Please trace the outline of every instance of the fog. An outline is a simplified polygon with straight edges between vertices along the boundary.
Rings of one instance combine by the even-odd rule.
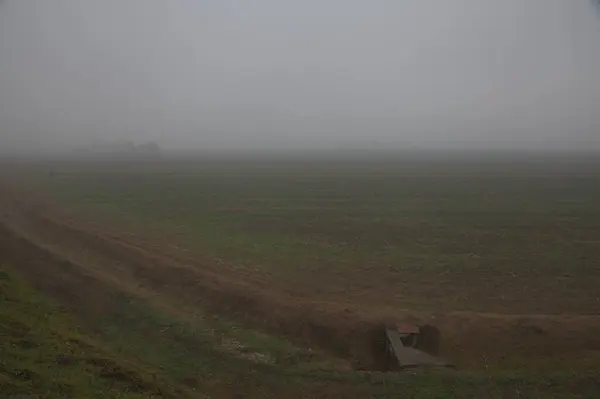
[[[205,149],[432,148],[600,149],[600,15],[588,0],[394,0],[382,1],[347,0],[293,1],[163,0],[7,0],[0,5],[0,147],[5,151],[66,149],[100,140],[154,141],[166,149]]]

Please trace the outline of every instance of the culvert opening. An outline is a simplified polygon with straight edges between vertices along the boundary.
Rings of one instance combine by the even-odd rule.
[[[367,343],[368,353],[355,353],[354,364],[355,370],[388,372],[399,371],[410,368],[429,367],[451,367],[449,363],[437,357],[440,349],[440,331],[436,327],[429,325],[420,326],[403,324],[382,324],[371,328],[365,336]]]

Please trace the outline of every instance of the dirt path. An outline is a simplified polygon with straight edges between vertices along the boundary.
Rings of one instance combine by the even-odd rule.
[[[120,291],[133,294],[140,290],[171,298],[207,311],[240,320],[255,328],[288,337],[299,344],[322,348],[337,356],[358,362],[364,367],[375,369],[382,366],[375,337],[382,321],[408,320],[436,325],[442,332],[442,355],[460,366],[477,368],[514,363],[524,367],[544,367],[550,364],[600,364],[600,316],[583,316],[509,315],[456,312],[449,314],[415,314],[409,310],[365,309],[357,304],[350,308],[343,302],[326,302],[297,293],[283,290],[267,275],[259,271],[239,270],[213,261],[193,259],[177,249],[79,221],[58,206],[10,184],[3,183],[0,187],[2,193],[0,223],[0,254],[4,260],[18,264],[43,288],[74,306],[110,307]]]

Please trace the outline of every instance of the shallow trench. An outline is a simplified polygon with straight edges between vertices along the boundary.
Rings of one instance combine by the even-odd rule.
[[[37,285],[70,304],[111,302],[117,294],[107,291],[102,282],[86,273],[86,265],[71,261],[65,254],[73,248],[83,251],[82,261],[93,258],[103,265],[102,275],[113,278],[127,277],[163,295],[182,298],[216,314],[224,314],[265,332],[285,336],[298,345],[317,348],[349,361],[355,369],[384,371],[396,369],[394,359],[390,359],[386,344],[384,326],[407,319],[416,323],[431,324],[442,332],[433,339],[424,338],[425,351],[440,355],[461,368],[480,368],[499,365],[507,358],[523,366],[537,367],[553,361],[560,367],[565,364],[575,364],[583,359],[592,364],[600,364],[600,316],[493,315],[462,312],[435,316],[432,324],[430,315],[416,316],[402,312],[381,315],[374,312],[369,315],[355,311],[324,306],[306,299],[275,296],[270,292],[195,264],[186,264],[170,257],[85,228],[12,203],[3,213],[0,229],[0,255],[2,260],[19,266]],[[80,288],[68,291],[65,286]]]

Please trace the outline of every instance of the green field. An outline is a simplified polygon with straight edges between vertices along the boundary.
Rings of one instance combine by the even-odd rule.
[[[62,202],[97,216],[102,214],[125,228],[141,230],[200,254],[231,262],[237,267],[265,270],[277,283],[327,299],[345,297],[365,305],[393,304],[405,308],[443,311],[468,310],[484,312],[550,314],[597,314],[599,307],[600,268],[597,255],[600,251],[600,162],[573,158],[471,158],[463,159],[411,159],[312,161],[245,161],[233,162],[169,161],[145,165],[55,166],[43,181]]]
[[[177,385],[163,375],[156,376],[157,369],[141,362],[135,357],[116,350],[101,339],[87,334],[79,327],[78,322],[55,302],[41,295],[19,276],[14,269],[3,265],[0,269],[0,336],[1,340],[0,373],[0,397],[37,397],[60,398],[93,397],[101,398],[112,397],[134,398],[153,397],[189,397],[192,391]]]
[[[109,397],[130,398],[162,397],[167,398],[301,398],[400,398],[439,399],[462,398],[593,398],[600,389],[598,371],[547,373],[523,372],[428,372],[401,374],[343,372],[318,368],[298,368],[296,364],[278,361],[273,364],[266,364],[226,353],[207,337],[206,325],[198,325],[173,316],[143,301],[114,292],[118,306],[108,312],[97,307],[88,308],[83,314],[79,304],[59,302],[45,295],[25,280],[18,270],[26,266],[12,267],[0,265],[0,397],[67,398],[105,398]],[[246,342],[252,341],[263,351],[267,345],[256,334],[230,325],[225,333]],[[288,350],[274,339],[269,346],[277,350]],[[172,326],[169,335],[162,334],[165,324]],[[82,291],[89,293],[91,287],[81,287]]]
[[[73,314],[60,313],[47,331],[60,331],[49,338],[39,330],[33,341],[53,340],[51,358],[62,351],[60,334],[79,337],[91,353],[69,363],[68,390],[92,396],[129,388],[130,381],[107,385],[102,369],[90,368],[87,357],[101,357],[145,388],[129,394],[167,396],[260,397],[593,398],[600,392],[600,324],[597,320],[600,304],[600,160],[567,156],[475,156],[463,157],[401,157],[350,159],[165,159],[159,162],[50,162],[22,164],[4,175],[55,204],[39,212],[48,213],[61,207],[75,213],[77,221],[141,241],[146,250],[197,260],[193,267],[206,264],[211,273],[221,270],[233,288],[246,283],[292,303],[302,324],[306,309],[350,309],[353,315],[437,315],[445,346],[441,352],[459,365],[459,370],[388,373],[352,371],[346,359],[309,347],[293,336],[280,336],[241,312],[215,314],[201,307],[206,293],[184,279],[150,268],[146,276],[136,269],[140,260],[108,247],[85,248],[77,236],[4,213],[3,220],[33,242],[70,259],[43,264],[48,255],[5,243],[0,250],[11,251],[11,263],[23,258],[23,275]],[[0,381],[18,392],[61,394],[50,381],[64,366],[51,360],[39,367],[36,350],[12,345],[1,370]],[[10,325],[18,314],[52,314],[59,309],[30,287],[11,268],[3,268],[1,325]],[[32,370],[37,380],[19,380],[12,370]]]

